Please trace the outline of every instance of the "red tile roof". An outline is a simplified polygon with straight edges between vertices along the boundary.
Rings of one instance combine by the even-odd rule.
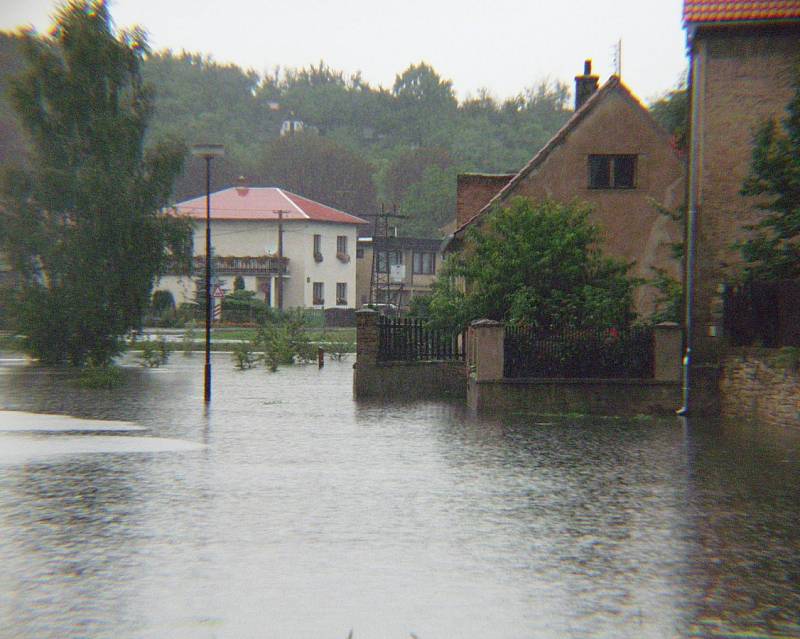
[[[278,188],[270,187],[255,187],[241,188],[232,187],[211,194],[211,220],[278,220],[278,211],[283,211],[283,221],[299,221],[306,220],[347,224],[368,224],[365,220],[336,209]],[[206,197],[205,195],[175,204],[177,212],[196,219],[204,219],[206,214]]]
[[[686,24],[708,22],[728,22],[796,19],[800,18],[800,0],[684,0],[683,19]]]

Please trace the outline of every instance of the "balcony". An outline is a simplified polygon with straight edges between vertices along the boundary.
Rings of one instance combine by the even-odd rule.
[[[263,256],[213,256],[212,268],[215,274],[233,276],[239,275],[243,276],[272,275],[288,274],[288,267],[289,259],[285,257],[279,258],[273,255]],[[205,267],[205,256],[195,256],[193,259],[192,270],[195,275],[203,274]],[[177,264],[171,264],[167,272],[171,274],[178,274]]]

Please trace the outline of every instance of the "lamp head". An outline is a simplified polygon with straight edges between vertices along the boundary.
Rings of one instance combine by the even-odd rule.
[[[217,157],[223,157],[225,153],[224,150],[224,145],[220,144],[196,144],[191,146],[191,152],[193,156],[200,157],[206,159]]]

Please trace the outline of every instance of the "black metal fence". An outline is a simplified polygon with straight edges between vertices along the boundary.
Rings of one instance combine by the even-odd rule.
[[[653,329],[649,327],[638,327],[620,331],[613,329],[579,330],[554,332],[547,332],[524,326],[507,326],[505,330],[504,351],[504,376],[508,378],[537,377],[578,378],[652,378],[654,367],[654,338]]]
[[[382,361],[462,360],[464,359],[466,340],[464,331],[455,333],[426,327],[424,320],[389,318],[381,316],[378,320],[379,336],[378,359]]]
[[[777,280],[768,282],[764,281],[750,281],[727,289],[724,296],[724,332],[732,346],[747,346],[756,345],[768,347],[800,346],[800,280]]]

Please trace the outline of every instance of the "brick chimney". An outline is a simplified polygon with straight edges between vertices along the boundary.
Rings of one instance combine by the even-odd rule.
[[[591,71],[592,61],[589,59],[584,61],[584,74],[575,77],[575,111],[578,111],[585,102],[597,91],[599,79],[598,75],[592,75]]]

